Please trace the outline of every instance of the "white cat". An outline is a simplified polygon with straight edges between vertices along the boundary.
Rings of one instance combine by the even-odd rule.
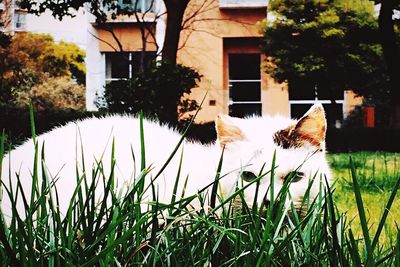
[[[237,186],[245,186],[259,175],[262,167],[265,173],[271,168],[274,152],[276,156],[274,190],[276,196],[286,177],[291,173],[295,176],[290,188],[290,196],[294,202],[300,201],[313,177],[318,173],[330,179],[330,172],[325,156],[325,142],[326,120],[322,105],[316,104],[298,121],[280,117],[257,117],[242,119],[221,115],[216,120],[217,140],[216,144],[206,145],[184,141],[181,147],[159,177],[155,181],[159,201],[169,203],[177,175],[181,151],[183,155],[178,193],[182,191],[186,176],[188,178],[184,196],[194,194],[213,183],[223,147],[223,160],[219,190],[220,197],[225,198],[232,194]],[[48,174],[57,180],[56,184],[61,212],[65,214],[77,183],[77,169],[81,176],[86,169],[86,176],[91,178],[92,170],[102,161],[105,177],[110,175],[112,146],[114,140],[116,165],[115,172],[117,190],[126,190],[139,173],[141,155],[139,119],[129,116],[111,116],[103,118],[92,118],[69,123],[37,137],[39,157],[44,146],[44,162]],[[177,132],[154,122],[144,120],[145,157],[146,163],[151,169],[147,182],[158,173],[174,149],[181,137]],[[28,200],[29,199],[32,179],[34,152],[34,145],[31,139],[7,154],[3,159],[1,179],[8,187],[10,178],[15,192],[18,173]],[[260,181],[257,201],[261,203],[269,200],[270,175],[265,175]],[[5,217],[11,215],[10,199],[3,189],[1,206]],[[244,192],[245,201],[251,206],[254,200],[256,184],[252,184]],[[319,191],[319,178],[311,186],[311,196],[314,197]],[[23,207],[21,197],[16,205],[19,212]],[[39,178],[41,172],[39,164]]]

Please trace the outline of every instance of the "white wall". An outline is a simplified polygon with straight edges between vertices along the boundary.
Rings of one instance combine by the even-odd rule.
[[[93,17],[91,14],[87,14],[86,21],[87,36],[86,43],[87,48],[86,51],[86,107],[88,111],[96,111],[97,109],[95,103],[97,95],[102,95],[104,91],[106,70],[105,67],[105,57],[104,53],[100,53],[99,49],[99,42],[96,38],[97,34],[97,30],[93,27],[90,21],[93,21]]]
[[[32,14],[28,14],[26,20],[26,29],[28,32],[39,33],[47,33],[51,34],[54,38],[56,42],[63,40],[67,42],[71,42],[76,44],[85,49],[86,47],[87,21],[84,9],[80,9],[75,18],[66,17],[61,21],[54,18],[51,14],[51,12],[47,11],[42,15],[38,16]]]

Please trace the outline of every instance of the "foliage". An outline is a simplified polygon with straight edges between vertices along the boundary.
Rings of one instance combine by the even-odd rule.
[[[28,92],[32,86],[45,82],[50,78],[65,76],[75,80],[79,83],[83,84],[85,80],[85,66],[84,59],[85,55],[84,51],[74,44],[62,42],[56,44],[50,35],[43,34],[21,33],[11,37],[5,37],[1,38],[0,54],[0,103],[5,104],[12,104],[17,96],[20,92]]]
[[[11,147],[18,145],[25,141],[31,136],[31,129],[29,123],[30,119],[29,112],[29,108],[25,107],[11,106],[0,106],[0,132],[4,133],[7,137],[7,141],[10,143]],[[35,111],[35,128],[38,135],[49,131],[56,127],[59,127],[73,121],[83,119],[90,117],[100,117],[106,115],[99,112],[90,112],[71,109],[57,109],[49,111],[50,110]]]
[[[12,86],[13,88],[12,80],[10,77],[10,69],[18,69],[20,64],[13,59],[8,53],[8,49],[11,43],[11,36],[7,35],[0,31],[0,103],[7,103],[13,99],[13,93]]]
[[[10,48],[10,53],[14,54],[21,58],[25,58],[25,68],[31,69],[31,72],[38,76],[40,81],[47,77],[54,77],[67,76],[77,80],[78,83],[83,84],[85,75],[85,64],[84,62],[85,52],[76,45],[71,43],[61,42],[57,44],[51,35],[44,34],[23,33],[14,36]]]
[[[125,194],[120,197],[114,190],[114,171],[110,170],[110,175],[103,173],[102,161],[86,174],[77,172],[75,193],[71,200],[67,214],[60,214],[55,186],[45,172],[42,177],[38,177],[38,172],[33,172],[33,197],[22,203],[26,210],[19,214],[15,208],[10,224],[0,220],[0,266],[131,266],[138,265],[167,266],[265,266],[397,266],[400,243],[400,235],[394,231],[391,238],[384,243],[379,242],[389,212],[394,202],[394,197],[400,185],[399,180],[394,184],[381,216],[374,229],[368,227],[367,216],[353,163],[348,169],[352,174],[352,193],[355,197],[362,230],[354,233],[349,216],[338,212],[333,201],[334,193],[329,189],[306,206],[307,210],[301,217],[294,208],[284,209],[290,183],[286,181],[276,199],[271,199],[271,204],[267,210],[262,202],[250,207],[243,202],[233,210],[232,200],[243,198],[243,190],[237,190],[231,197],[214,207],[194,209],[189,203],[194,199],[204,204],[206,188],[194,195],[166,203],[158,203],[154,187],[143,188],[144,179],[157,179],[151,176],[143,160],[142,170],[135,173],[135,182]],[[265,176],[274,180],[274,164],[260,173],[260,178]],[[45,168],[45,156],[36,154],[34,164],[38,168]],[[153,201],[145,205],[142,200],[145,195],[153,195]],[[100,196],[95,194],[95,186],[103,187],[104,193]],[[9,197],[16,200],[15,191],[4,190]],[[181,182],[180,171],[180,166],[177,170],[176,183]],[[112,155],[112,169],[119,165]],[[0,159],[3,150],[0,144]],[[143,147],[145,137],[141,137]]]
[[[17,105],[24,107],[28,107],[31,101],[36,111],[46,110],[65,109],[85,110],[85,87],[74,82],[66,77],[58,77],[56,78],[49,78],[43,83],[34,86],[28,91],[19,92],[17,96]]]
[[[106,109],[112,112],[120,112],[137,113],[142,110],[147,116],[156,116],[162,122],[167,122],[175,124],[180,120],[190,118],[187,113],[198,109],[197,101],[187,98],[191,91],[197,84],[201,77],[196,71],[188,67],[163,62],[161,63],[155,63],[141,71],[136,72],[131,79],[112,82],[106,86],[104,96],[98,97],[97,106],[100,108]]]
[[[353,166],[365,205],[368,215],[368,220],[371,230],[375,231],[379,223],[381,214],[384,209],[384,206],[400,176],[400,153],[375,152],[361,151],[359,152],[332,154],[328,154],[328,160],[336,180],[336,192],[334,198],[338,208],[341,212],[345,212],[348,216],[348,218],[352,218],[352,229],[354,233],[361,233],[360,220],[355,199],[353,192],[353,183],[351,170],[351,166]],[[382,235],[379,241],[383,244],[395,238],[394,233],[398,232],[397,226],[399,222],[400,214],[400,210],[396,208],[390,211],[390,215],[385,226],[385,230]],[[397,208],[400,204],[400,195],[398,194],[393,205]],[[348,161],[351,156],[352,164]]]
[[[388,78],[385,72],[386,69],[379,40],[377,19],[374,15],[373,3],[367,0],[350,1],[346,0],[272,0],[270,4],[270,10],[276,19],[272,21],[265,22],[265,50],[270,59],[267,68],[279,82],[287,81],[291,90],[300,90],[305,87],[314,88],[315,85],[327,95],[334,95],[343,90],[351,89],[362,95],[387,95],[388,83]]]

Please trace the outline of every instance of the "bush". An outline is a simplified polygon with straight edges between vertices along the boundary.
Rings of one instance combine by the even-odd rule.
[[[29,112],[29,108],[24,108],[0,106],[0,134],[3,130],[7,137],[7,141],[14,145],[18,144],[26,139],[31,137],[31,133]],[[97,116],[101,116],[101,113],[86,112],[69,109],[71,110],[55,110],[49,111],[46,110],[34,112],[36,132],[38,134],[46,132],[55,127],[63,125],[71,121],[88,117]]]
[[[188,113],[197,109],[198,105],[196,101],[188,98],[192,88],[196,87],[201,77],[199,73],[192,69],[181,65],[175,65],[163,62],[158,64],[154,63],[142,71],[137,72],[131,79],[112,82],[106,86],[104,95],[98,97],[96,105],[102,110],[107,110],[111,112],[137,113],[141,111],[148,117],[156,117],[162,122],[168,122],[174,125],[181,120],[186,120],[191,117]]]
[[[85,87],[74,82],[68,77],[59,77],[55,78],[50,78],[46,81],[33,87],[28,91],[20,92],[17,96],[17,105],[24,107],[28,107],[31,100],[35,110],[40,111],[44,110],[67,109],[73,109],[83,111],[85,108]]]

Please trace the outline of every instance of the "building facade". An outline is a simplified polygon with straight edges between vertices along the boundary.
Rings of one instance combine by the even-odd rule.
[[[1,31],[12,35],[18,32],[23,32],[27,31],[26,22],[28,14],[25,10],[21,9],[17,1],[13,0],[3,0],[0,4],[0,11]]]
[[[190,98],[195,99],[199,102],[205,97],[202,108],[197,117],[198,122],[212,121],[220,113],[241,117],[252,114],[265,115],[279,114],[298,118],[313,102],[320,101],[326,106],[331,124],[337,124],[360,101],[349,91],[337,97],[332,105],[332,99],[325,99],[318,94],[318,88],[310,88],[311,93],[302,97],[288,92],[287,85],[276,83],[266,72],[264,66],[267,58],[262,47],[263,33],[259,24],[266,16],[267,0],[191,0],[185,15],[185,24],[180,37],[180,47],[177,58],[178,63],[194,68],[202,75],[200,86],[192,91]],[[159,56],[164,39],[166,16],[163,1],[157,0],[153,7],[150,0],[141,0],[135,5],[141,17],[119,17],[104,25],[97,25],[93,17],[89,17],[89,31],[87,45],[87,110],[95,110],[96,97],[103,93],[105,85],[112,80],[130,77],[135,70],[144,45],[149,59]]]

